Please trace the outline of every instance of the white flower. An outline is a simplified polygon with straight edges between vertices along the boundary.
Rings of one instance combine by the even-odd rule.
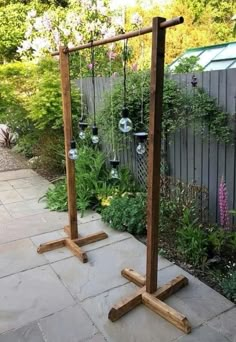
[[[83,36],[77,31],[74,32],[74,37],[77,43],[81,43],[82,39],[83,41]]]
[[[111,27],[112,28],[108,28],[107,31],[104,35],[104,39],[114,37],[116,35],[115,28]]]
[[[69,49],[73,48],[75,45],[71,42],[69,42],[67,46],[68,46]]]
[[[30,19],[36,17],[37,13],[36,10],[33,9],[31,10],[27,13],[27,19]]]
[[[142,24],[143,23],[143,19],[138,13],[134,13],[131,18],[131,24],[135,25],[139,25],[138,26]]]
[[[34,26],[30,25],[27,27],[27,29],[25,33],[25,38],[29,38],[30,37],[32,33],[33,27]]]
[[[69,29],[65,28],[63,28],[62,31],[65,36],[68,37],[70,34],[71,33]]]
[[[35,20],[34,24],[33,25],[34,28],[38,31],[42,31],[44,28],[42,17],[37,17]]]
[[[53,37],[56,45],[59,46],[60,44],[60,34],[58,30],[56,28],[53,32]]]
[[[36,53],[46,49],[47,50],[51,48],[51,45],[48,39],[47,38],[37,37],[34,39],[33,40],[31,46],[32,48]]]
[[[46,12],[45,12],[42,18],[42,23],[44,27],[47,31],[52,29],[52,26],[51,19],[48,13]]]

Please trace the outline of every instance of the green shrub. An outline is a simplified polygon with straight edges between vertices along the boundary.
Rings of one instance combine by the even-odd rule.
[[[186,262],[190,263],[195,266],[204,266],[208,256],[208,239],[206,234],[197,224],[197,219],[192,219],[190,210],[186,209],[183,215],[183,218],[180,226],[177,230],[177,247],[178,251],[182,256]]]
[[[189,89],[181,89],[174,80],[165,78],[164,82],[163,99],[163,115],[162,122],[163,134],[168,133],[173,133],[177,130],[195,124],[195,130],[204,137],[204,128],[209,128],[211,132],[215,137],[219,141],[229,142],[231,137],[231,131],[228,126],[228,115],[219,108],[214,98],[211,98],[204,90],[198,87],[192,92],[192,87]],[[127,79],[127,106],[129,110],[129,116],[133,123],[133,131],[148,130],[150,93],[150,71],[135,72],[129,73]],[[102,128],[107,141],[111,142],[112,138],[112,128],[110,124],[111,112],[111,96],[109,92],[105,96],[102,106],[98,112],[98,120]],[[121,117],[121,113],[123,105],[123,82],[120,78],[114,85],[112,92],[114,122],[118,122]],[[121,134],[118,130],[118,125],[115,125],[115,136],[118,141],[121,141]],[[142,98],[141,94],[143,91],[143,102],[144,124],[140,124],[141,120]]]
[[[76,161],[76,181],[77,203],[77,207],[81,212],[82,216],[86,209],[96,204],[97,200],[96,198],[97,188],[105,182],[107,178],[107,172],[105,164],[105,156],[99,151],[85,146],[79,149],[79,157]],[[54,188],[49,190],[46,195],[48,208],[52,210],[64,211],[67,210],[67,200],[66,185],[65,180],[56,184]]]
[[[223,292],[226,297],[236,303],[236,263],[231,261],[229,261],[226,267],[227,267],[227,272],[226,274],[220,282],[221,287]]]
[[[138,193],[133,195],[124,194],[123,196],[118,196],[113,198],[109,206],[102,210],[101,214],[103,219],[105,223],[106,222],[113,228],[120,231],[127,231],[133,234],[141,234],[145,233],[146,229],[146,195],[142,193]]]

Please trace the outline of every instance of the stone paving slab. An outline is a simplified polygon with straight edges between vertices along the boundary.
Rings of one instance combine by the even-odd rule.
[[[126,267],[133,268],[140,273],[144,273],[146,262],[146,249],[144,245],[132,237],[128,239],[113,243],[102,248],[96,249],[88,252],[88,263],[84,264],[78,263],[78,259],[75,257],[63,260],[52,264],[52,266],[55,271],[70,290],[73,295],[78,297],[81,301],[91,296],[94,296],[109,289],[125,284],[128,281],[120,275],[121,270]],[[160,257],[159,260],[159,269],[173,265],[165,259]]]
[[[8,181],[9,185],[16,189],[21,189],[30,187],[34,186],[45,185],[51,184],[48,181],[40,176],[36,175],[36,172],[35,175],[26,178],[14,179]]]
[[[121,299],[134,293],[138,288],[134,285],[130,283],[125,285],[118,287],[94,297],[89,298],[82,302],[82,306],[108,341],[117,342],[125,341],[130,342],[169,342],[183,335],[183,333],[165,320],[151,311],[143,305],[137,307],[129,313],[114,323],[108,320],[108,315],[109,311],[113,305],[121,301]]]
[[[0,181],[13,180],[23,178],[32,177],[36,175],[36,174],[33,170],[29,169],[22,169],[20,170],[8,171],[0,172]]]
[[[43,197],[47,191],[50,185],[48,184],[42,184],[38,186],[35,185],[30,187],[19,188],[16,190],[17,192],[24,200],[39,199]]]
[[[85,312],[79,304],[67,308],[59,312],[44,318],[39,321],[39,324],[44,337],[47,342],[67,342],[71,341],[79,342],[91,339],[98,333],[98,330]]]
[[[204,341],[211,342],[229,342],[229,340],[225,337],[214,330],[206,326],[201,326],[201,327],[194,329],[191,334],[187,335],[184,336],[176,340],[179,342],[206,342]]]
[[[7,332],[1,335],[0,336],[0,342],[45,342],[45,339],[44,339],[41,331],[37,323],[32,323],[28,325],[18,329]]]
[[[46,264],[48,262],[46,258],[42,255],[38,254],[35,246],[30,239],[24,239],[5,244],[0,245],[0,278],[2,277],[29,269]]]
[[[199,325],[234,306],[234,304],[218,293],[203,283],[199,280],[183,270],[179,266],[174,265],[163,270],[160,270],[159,275],[159,284],[160,286],[166,283],[178,275],[182,274],[186,276],[189,280],[189,284],[174,295],[167,299],[165,302],[188,317],[192,326],[195,327]]]
[[[22,196],[15,190],[14,189],[10,190],[0,191],[0,199],[3,204],[5,204],[17,202],[18,202],[23,200]]]
[[[226,337],[232,342],[236,342],[236,307],[235,307],[230,310],[219,315],[211,320],[207,322],[207,325]]]
[[[15,219],[11,219],[10,221],[3,223],[0,222],[0,243],[5,243],[28,237],[32,237],[32,236],[41,234],[61,229],[68,221],[67,214],[63,213],[50,212],[45,210],[44,212],[26,217]]]
[[[0,181],[0,193],[1,191],[12,190],[13,188],[9,182],[7,181]]]
[[[0,204],[0,229],[2,224],[3,226],[3,224],[12,220],[12,217],[11,216],[4,206]]]
[[[25,217],[36,214],[40,213],[44,213],[47,209],[45,208],[47,204],[43,201],[38,202],[37,200],[33,199],[31,200],[23,201],[6,204],[5,203],[5,207],[10,214],[13,218],[18,218]]]
[[[69,293],[49,266],[42,266],[37,268],[16,274],[0,279],[0,333],[23,326],[33,321],[54,313],[67,307],[73,305],[74,301]]]

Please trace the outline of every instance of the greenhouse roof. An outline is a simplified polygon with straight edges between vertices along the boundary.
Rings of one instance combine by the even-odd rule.
[[[187,58],[193,56],[199,57],[198,63],[202,66],[204,71],[217,70],[221,70],[233,68],[236,68],[236,41],[227,43],[216,45],[193,48],[187,50],[180,56],[169,65],[170,69],[173,70],[180,62],[182,58]]]

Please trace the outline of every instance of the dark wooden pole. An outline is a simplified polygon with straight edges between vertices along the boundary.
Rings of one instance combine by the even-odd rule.
[[[75,168],[74,161],[68,158],[68,154],[70,147],[70,143],[72,139],[72,125],[71,102],[70,85],[69,62],[69,54],[65,49],[65,47],[60,47],[59,53],[60,57],[60,66],[61,84],[62,96],[63,114],[64,130],[65,152],[66,165],[67,187],[68,205],[69,223],[69,227],[68,231],[70,239],[78,239],[77,218],[76,193],[75,174]]]
[[[157,289],[158,248],[159,209],[160,195],[160,173],[161,151],[161,132],[162,110],[163,85],[164,77],[164,65],[165,43],[165,28],[161,28],[161,23],[165,22],[164,18],[157,17],[153,18],[152,33],[152,46],[151,69],[150,101],[149,136],[148,170],[148,178],[147,182],[148,186],[147,213],[147,254],[146,277],[146,291],[149,293],[154,293]]]

